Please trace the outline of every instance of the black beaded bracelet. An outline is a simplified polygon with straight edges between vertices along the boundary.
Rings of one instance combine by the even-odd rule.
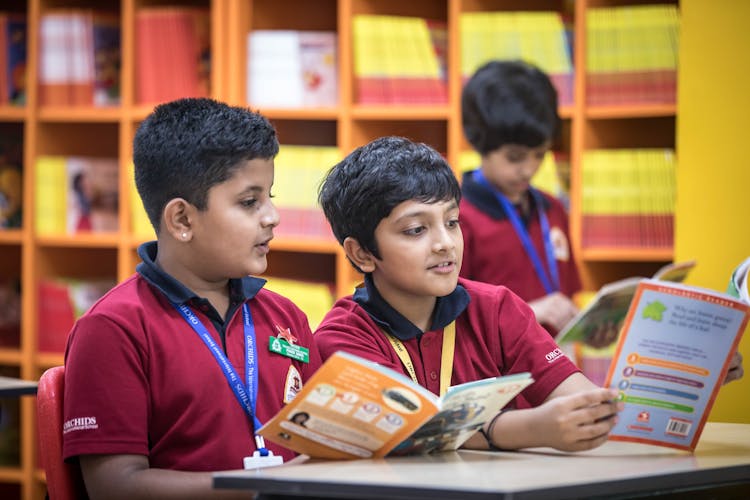
[[[496,422],[501,415],[510,410],[506,409],[507,410],[502,410],[493,417],[489,423],[487,427],[487,432],[482,426],[479,431],[485,439],[488,445],[489,451],[510,451],[499,447],[494,444],[491,437]]]

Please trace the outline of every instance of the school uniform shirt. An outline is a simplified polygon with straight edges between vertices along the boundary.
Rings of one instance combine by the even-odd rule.
[[[529,306],[507,288],[463,279],[459,279],[458,287],[450,294],[437,299],[433,323],[428,331],[423,332],[388,304],[377,291],[370,276],[366,276],[364,287],[357,288],[354,294],[338,300],[316,330],[315,339],[324,360],[340,349],[394,369],[405,376],[409,375],[386,335],[390,334],[401,340],[411,359],[418,383],[434,393],[439,394],[441,355],[444,327],[455,320],[455,347],[451,385],[520,372],[531,372],[535,382],[524,390],[510,405],[519,408],[539,406],[561,382],[579,370],[560,350],[548,333],[537,323]]]
[[[534,266],[512,224],[492,191],[475,180],[472,171],[463,175],[462,186],[462,199],[460,203],[460,224],[464,240],[463,262],[459,275],[469,279],[506,286],[527,302],[544,297],[547,293],[541,280],[537,275]],[[524,222],[532,242],[545,270],[549,274],[538,214],[538,210],[545,210],[549,223],[551,240],[559,275],[560,292],[569,297],[581,290],[581,283],[569,240],[568,216],[560,201],[544,192],[539,191],[542,195],[542,207],[535,206],[534,197],[529,197],[531,206],[530,214]]]
[[[156,242],[140,246],[139,254],[143,261],[134,275],[108,292],[76,323],[69,337],[65,357],[65,377],[63,455],[65,459],[87,454],[134,454],[147,456],[151,467],[191,471],[239,469],[243,467],[243,458],[255,452],[253,424],[238,401],[212,352],[172,304],[187,304],[226,355],[241,379],[245,383],[245,334],[242,303],[248,303],[255,329],[255,364],[258,375],[256,414],[261,423],[268,421],[300,390],[302,385],[320,365],[320,356],[314,344],[306,317],[290,300],[262,288],[266,280],[250,277],[230,281],[230,305],[226,324],[207,300],[199,297],[156,265]],[[304,363],[269,351],[270,336],[286,338],[309,350],[309,363]],[[267,441],[267,448],[286,459],[292,458],[295,453]]]

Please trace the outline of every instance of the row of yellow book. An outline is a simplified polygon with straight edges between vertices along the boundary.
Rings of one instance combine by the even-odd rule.
[[[587,98],[589,104],[625,104],[647,102],[674,103],[676,94],[676,77],[679,42],[679,14],[676,5],[642,5],[606,8],[590,8],[586,14],[586,64]]]
[[[675,160],[674,151],[670,149],[624,149],[620,150],[589,150],[583,155],[582,174],[582,246],[667,247],[672,245],[675,198]]]

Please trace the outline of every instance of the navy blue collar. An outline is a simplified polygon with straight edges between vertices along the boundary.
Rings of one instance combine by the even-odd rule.
[[[192,291],[159,267],[155,262],[157,253],[157,241],[152,241],[139,245],[138,254],[143,261],[136,266],[136,271],[152,285],[161,291],[172,303],[181,304],[200,298]],[[249,276],[238,279],[229,279],[230,303],[238,304],[254,297],[262,288],[267,281],[263,279]]]
[[[483,212],[497,220],[502,220],[507,218],[502,206],[498,201],[494,193],[489,189],[476,181],[472,171],[464,173],[462,179],[462,197],[474,205]],[[530,216],[536,208],[533,196],[528,196],[531,209]],[[549,207],[549,202],[544,196],[540,196],[545,212]]]
[[[389,304],[382,297],[376,288],[370,274],[365,274],[365,286],[356,289],[353,295],[353,300],[362,307],[375,322],[387,332],[403,341],[418,337],[424,332],[397,311]],[[461,285],[457,285],[453,292],[446,296],[437,298],[434,317],[430,331],[442,329],[457,318],[466,308],[470,301],[469,293]]]

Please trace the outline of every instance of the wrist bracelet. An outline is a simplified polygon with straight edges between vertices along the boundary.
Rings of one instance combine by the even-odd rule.
[[[487,427],[487,431],[484,430],[484,427],[480,427],[479,432],[482,434],[486,441],[490,451],[510,451],[499,447],[494,444],[491,437],[493,432],[494,427],[498,419],[501,415],[510,410],[502,410],[493,417],[490,421]]]

